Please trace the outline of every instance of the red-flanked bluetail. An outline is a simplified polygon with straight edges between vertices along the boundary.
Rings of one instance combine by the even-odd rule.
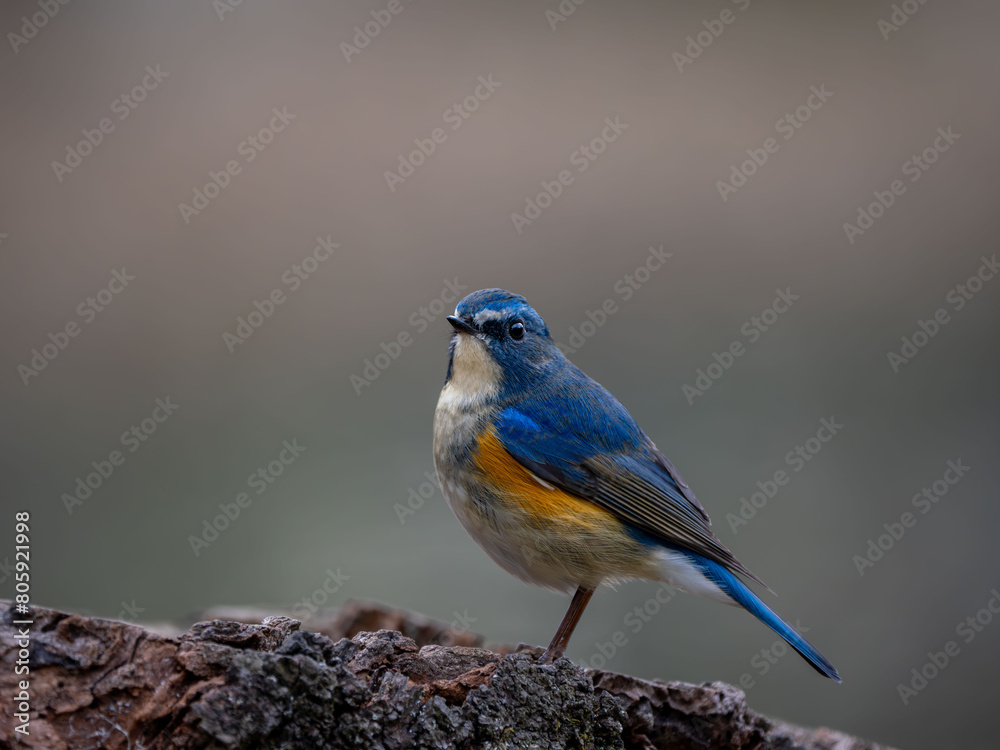
[[[820,673],[840,683],[836,668],[747,588],[740,577],[765,585],[728,550],[714,534],[707,513],[671,462],[660,452],[616,398],[567,360],[554,343],[543,320],[521,297],[495,288],[467,295],[447,319],[453,328],[446,379],[436,410],[434,426],[434,460],[444,496],[464,528],[495,562],[521,580],[562,592],[576,591],[569,609],[542,660],[560,658],[585,607],[598,585],[633,579],[647,579],[744,608],[777,633]]]

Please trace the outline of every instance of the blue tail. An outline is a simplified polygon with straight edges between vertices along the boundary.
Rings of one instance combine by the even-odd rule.
[[[688,557],[705,575],[723,591],[780,636],[819,672],[840,684],[841,679],[837,671],[828,660],[769,608],[740,580],[720,564],[689,552]]]

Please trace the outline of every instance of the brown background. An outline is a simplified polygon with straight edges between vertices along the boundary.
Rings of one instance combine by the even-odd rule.
[[[991,622],[967,645],[955,631],[1000,585],[997,542],[998,279],[955,313],[944,296],[997,250],[997,5],[983,0],[929,1],[886,41],[876,24],[893,13],[890,3],[682,3],[587,2],[553,30],[544,14],[557,3],[410,3],[348,64],[339,46],[385,4],[246,0],[221,20],[210,2],[67,4],[25,45],[0,44],[4,180],[0,180],[4,512],[32,511],[33,599],[42,604],[115,617],[134,606],[143,621],[182,617],[218,602],[292,606],[324,585],[329,569],[347,576],[328,603],[366,596],[463,623],[497,641],[546,643],[567,600],[526,587],[497,569],[464,534],[437,492],[401,524],[395,509],[431,470],[430,423],[443,376],[448,328],[440,319],[420,333],[409,317],[439,297],[448,278],[472,290],[497,285],[526,295],[561,342],[610,296],[620,308],[572,358],[621,399],[694,486],[726,544],[782,596],[773,604],[841,669],[844,686],[823,681],[794,655],[762,669],[759,655],[775,637],[744,613],[678,595],[636,633],[624,618],[656,593],[656,584],[632,583],[596,596],[568,653],[585,662],[620,629],[628,638],[607,668],[664,679],[753,681],[751,706],[802,724],[825,724],[903,747],[992,746],[1000,621]],[[962,137],[862,236],[849,244],[841,226],[902,174],[903,165],[949,126]],[[70,516],[61,498],[167,395],[181,407]],[[520,235],[509,219],[616,115],[629,128]],[[959,457],[972,470],[862,577],[853,560]],[[725,519],[831,416],[846,426],[737,534]],[[268,121],[275,106],[297,116],[189,225],[177,210]],[[198,557],[188,542],[293,438],[307,450]],[[821,84],[834,94],[727,202],[715,186]],[[113,102],[158,64],[169,75],[60,183],[51,164],[112,111]],[[951,321],[897,375],[886,356],[941,306],[952,310]],[[221,338],[276,286],[288,300],[232,355]],[[680,389],[736,339],[747,352],[692,406]],[[896,688],[950,639],[962,652],[906,706]],[[383,175],[438,126],[448,139],[394,192]],[[17,368],[71,320],[83,331],[26,386]],[[403,331],[414,341],[359,397],[348,379]],[[671,56],[728,7],[734,22],[682,73]],[[801,298],[754,344],[739,331],[787,286]],[[341,245],[294,293],[281,275],[312,251],[318,234]],[[136,278],[89,324],[75,311],[123,266]],[[660,244],[674,256],[625,302],[614,287]],[[456,131],[443,120],[447,107],[473,93],[481,74],[502,84]],[[36,3],[5,3],[0,32],[17,34]],[[13,595],[13,580],[1,572],[0,597]]]

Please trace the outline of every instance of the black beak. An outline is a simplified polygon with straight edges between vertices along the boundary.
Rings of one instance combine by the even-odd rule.
[[[457,332],[466,334],[472,336],[478,335],[478,330],[468,321],[455,316],[447,316],[447,320]]]

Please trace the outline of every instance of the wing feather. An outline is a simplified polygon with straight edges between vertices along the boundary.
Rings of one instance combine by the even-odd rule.
[[[511,456],[537,476],[561,489],[606,509],[628,525],[664,543],[693,551],[769,588],[725,547],[712,531],[708,515],[678,471],[639,428],[621,405],[608,394],[615,407],[599,429],[590,421],[574,421],[558,403],[547,402],[530,417],[512,406],[499,411],[494,427],[501,443]]]

